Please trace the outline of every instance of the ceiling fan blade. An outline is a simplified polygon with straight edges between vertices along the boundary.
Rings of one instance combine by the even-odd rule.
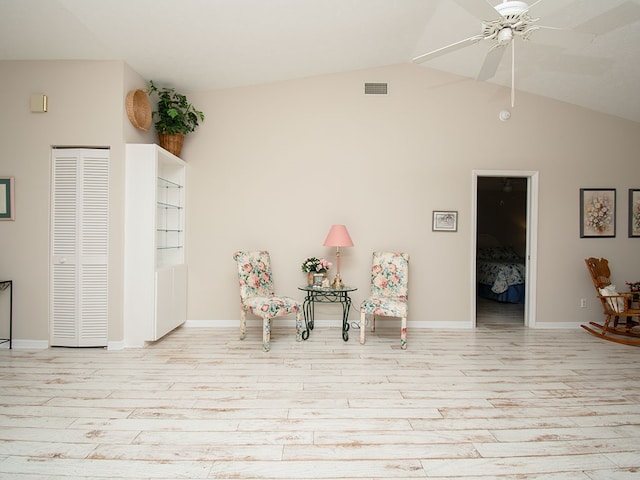
[[[564,48],[580,48],[592,42],[596,34],[570,29],[560,28],[548,26],[537,25],[533,30],[531,34],[531,40],[538,43],[554,46],[560,45]]]
[[[531,9],[535,9],[537,5],[544,1],[545,0],[538,0],[533,2],[529,5],[528,6],[528,10],[526,11],[530,11]]]
[[[477,35],[465,39],[460,41],[421,55],[414,58],[411,60],[415,63],[421,63],[426,61],[451,52],[458,50],[467,46],[478,42],[484,38],[482,35]]]
[[[613,8],[606,11],[579,25],[574,29],[577,31],[586,32],[598,35],[606,34],[618,28],[640,20],[640,5],[631,1],[625,1],[625,2]]]
[[[538,18],[546,18],[550,14],[558,10],[557,2],[551,1],[537,0],[529,5],[527,10],[531,17]]]
[[[486,0],[454,0],[458,5],[474,16],[481,20],[489,21],[490,20],[494,20],[501,17],[497,10]]]
[[[480,71],[478,75],[477,80],[483,81],[488,80],[494,77],[500,64],[506,49],[502,46],[496,46],[489,51],[486,56]]]

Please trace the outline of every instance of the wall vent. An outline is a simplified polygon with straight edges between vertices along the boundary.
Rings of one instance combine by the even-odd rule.
[[[388,95],[388,83],[365,83],[365,95]]]

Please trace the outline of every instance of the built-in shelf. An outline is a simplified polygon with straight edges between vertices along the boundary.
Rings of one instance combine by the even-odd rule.
[[[184,197],[183,192],[184,185],[176,181],[160,176],[157,177],[157,199],[156,203],[157,211],[157,238],[156,247],[158,251],[164,251],[183,248],[183,226],[182,210],[184,209],[183,202]]]
[[[128,144],[127,149],[126,174],[125,244],[125,341],[128,346],[142,346],[147,342],[156,340],[186,321],[187,269],[185,262],[185,195],[186,163],[179,158],[156,145],[138,144]]]

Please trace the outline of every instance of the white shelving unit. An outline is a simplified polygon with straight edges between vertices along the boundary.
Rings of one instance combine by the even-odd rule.
[[[128,144],[126,148],[125,213],[125,290],[124,301],[125,342],[127,346],[137,347],[144,346],[146,342],[156,341],[186,321],[187,281],[187,267],[185,263],[185,189],[186,165],[184,161],[154,144]]]
[[[183,263],[184,259],[184,197],[184,185],[160,176],[164,173],[160,171],[157,180],[157,202],[156,200],[157,217],[156,234],[157,232],[156,247],[157,261],[160,266],[165,264],[170,265]]]

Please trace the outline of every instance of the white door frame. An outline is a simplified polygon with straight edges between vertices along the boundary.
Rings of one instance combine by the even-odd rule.
[[[518,177],[527,179],[527,212],[525,265],[526,265],[524,322],[525,327],[535,328],[536,322],[537,252],[538,208],[538,171],[507,170],[472,170],[472,203],[471,226],[472,237],[471,248],[471,283],[470,287],[471,309],[471,327],[476,328],[476,294],[477,290],[476,279],[477,209],[477,187],[478,177]]]

